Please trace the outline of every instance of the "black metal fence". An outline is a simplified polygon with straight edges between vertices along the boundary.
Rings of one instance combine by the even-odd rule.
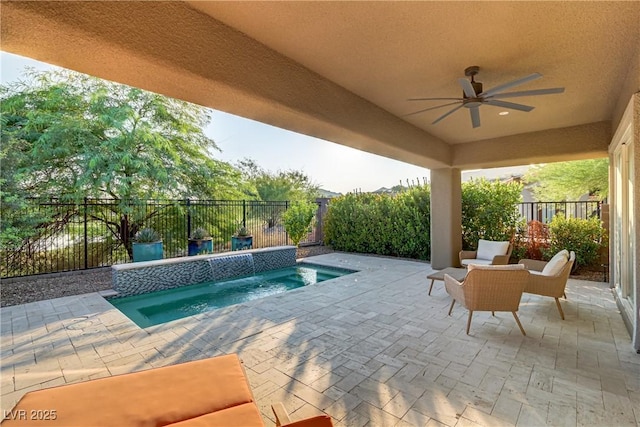
[[[97,268],[131,261],[131,241],[139,229],[149,226],[162,234],[165,258],[184,256],[188,255],[188,237],[195,228],[206,228],[213,236],[213,253],[231,250],[231,236],[242,226],[246,227],[253,237],[253,247],[257,248],[291,244],[280,218],[289,206],[288,202],[273,201],[269,202],[241,200],[207,200],[203,201],[181,200],[147,200],[126,203],[107,199],[86,199],[80,203],[72,203],[59,200],[33,201],[24,216],[44,218],[33,230],[32,236],[15,245],[8,245],[0,249],[0,274],[2,278]],[[517,208],[524,219],[548,223],[557,214],[579,218],[601,217],[601,202],[593,201],[578,202],[540,202],[520,203]],[[328,199],[318,199],[319,208],[313,230],[300,244],[313,244],[323,240],[322,219],[327,208]]]
[[[546,224],[550,222],[557,215],[561,215],[567,218],[573,218],[586,219],[595,217],[601,219],[602,202],[598,201],[567,201],[565,202],[527,202],[518,204],[518,209],[522,217],[528,222],[532,220],[536,220]]]
[[[2,278],[97,268],[131,261],[131,243],[137,231],[148,226],[162,235],[165,258],[186,256],[188,252],[188,238],[196,228],[205,228],[213,237],[213,252],[231,251],[231,236],[244,225],[253,237],[253,247],[257,248],[291,244],[280,218],[288,208],[289,202],[274,201],[224,200],[150,200],[126,202],[103,199],[86,199],[79,203],[64,202],[60,200],[32,201],[24,214],[36,218],[43,218],[34,228],[30,238],[21,240],[18,244],[8,245],[0,249],[0,274]],[[309,244],[321,240],[316,226],[300,244]]]

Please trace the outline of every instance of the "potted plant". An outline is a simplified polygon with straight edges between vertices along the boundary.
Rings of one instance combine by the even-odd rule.
[[[156,231],[151,228],[144,228],[137,232],[132,245],[133,259],[134,262],[138,262],[154,260],[158,260],[163,258],[163,245],[161,237]]]
[[[247,228],[243,224],[238,230],[234,236],[232,236],[232,251],[246,249],[251,249],[253,245],[253,238]]]
[[[188,255],[191,256],[197,255],[203,253],[209,253],[213,252],[213,240],[210,234],[206,229],[202,228],[196,228],[192,233],[189,238],[188,245]]]

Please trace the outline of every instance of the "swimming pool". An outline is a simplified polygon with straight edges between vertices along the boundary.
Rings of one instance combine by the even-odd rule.
[[[212,310],[261,298],[357,272],[353,270],[341,269],[310,264],[299,263],[295,266],[258,273],[254,275],[220,281],[204,283],[128,297],[109,299],[109,302],[139,326],[143,328],[160,324]]]

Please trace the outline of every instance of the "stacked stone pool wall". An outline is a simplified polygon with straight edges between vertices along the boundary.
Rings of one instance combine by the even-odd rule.
[[[112,266],[112,277],[113,289],[118,293],[118,297],[136,295],[184,286],[206,282],[244,276],[256,273],[292,266],[296,264],[296,248],[292,246],[281,246],[277,247],[247,250],[210,255],[202,255],[190,257],[173,258],[161,260],[117,265]],[[250,256],[253,262],[247,262]]]

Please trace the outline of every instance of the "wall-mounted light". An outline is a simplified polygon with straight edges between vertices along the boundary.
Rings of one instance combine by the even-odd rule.
[[[509,114],[509,112],[507,111],[502,111],[498,113],[499,115],[504,116]]]

